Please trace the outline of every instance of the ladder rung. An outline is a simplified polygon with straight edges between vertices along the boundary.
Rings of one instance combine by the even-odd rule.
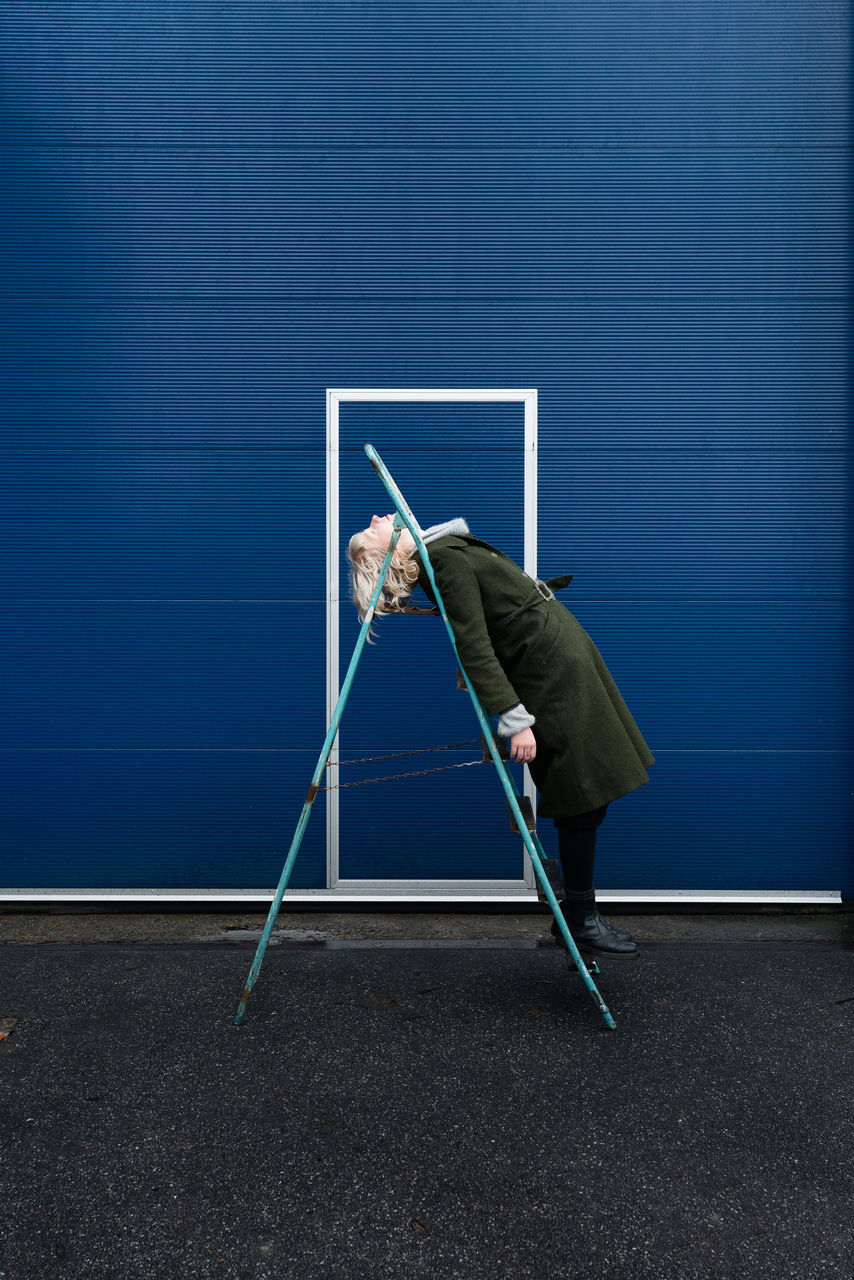
[[[533,834],[536,830],[536,821],[531,802],[529,797],[520,795],[516,798],[528,831]],[[507,805],[511,831],[519,831],[515,817],[510,807],[509,800],[505,798]]]
[[[502,761],[507,761],[510,757],[510,752],[507,740],[497,735],[493,735],[496,744],[499,756]],[[492,761],[492,756],[484,734],[480,734],[480,741],[482,752],[482,761],[487,762]]]
[[[551,858],[545,858],[541,860],[551,888],[556,897],[559,901],[565,898],[565,888],[558,860]],[[535,877],[539,902],[547,903],[547,898],[538,877]]]

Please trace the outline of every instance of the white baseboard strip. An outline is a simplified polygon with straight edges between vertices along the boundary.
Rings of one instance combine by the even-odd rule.
[[[0,890],[0,908],[85,903],[95,905],[149,904],[155,906],[162,904],[196,903],[200,908],[225,903],[270,905],[276,889],[136,889],[23,889]],[[469,886],[459,891],[411,891],[390,887],[357,888],[348,886],[337,890],[302,890],[286,891],[281,909],[287,910],[288,905],[313,906],[334,911],[338,905],[357,903],[366,907],[386,905],[391,901],[406,905],[419,904],[428,909],[434,905],[528,905],[537,901],[536,890],[473,889]],[[840,890],[596,890],[599,903],[630,906],[673,905],[804,906],[831,906],[842,902]]]

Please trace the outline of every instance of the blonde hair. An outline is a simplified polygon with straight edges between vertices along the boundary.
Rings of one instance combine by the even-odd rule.
[[[386,551],[365,546],[364,532],[358,532],[350,540],[347,553],[350,563],[350,591],[361,621],[365,618],[379,577]],[[410,552],[402,553],[398,548],[393,556],[375,608],[375,616],[407,611],[406,603],[418,579],[419,569]]]

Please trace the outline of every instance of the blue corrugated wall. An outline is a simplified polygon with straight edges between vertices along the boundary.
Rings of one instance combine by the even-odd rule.
[[[848,394],[849,234],[848,5],[838,1],[467,3],[55,3],[2,7],[3,317],[3,872],[4,887],[257,887],[275,884],[324,729],[325,387],[538,387],[540,571],[575,571],[567,602],[596,638],[657,757],[652,784],[615,807],[602,836],[599,885],[612,888],[853,889]],[[476,512],[479,532],[521,553],[521,461],[511,424],[442,434],[378,418],[376,443],[406,489],[441,473],[450,509],[418,513],[431,519]],[[500,795],[496,827],[470,821],[454,774],[390,785],[362,838],[349,823],[345,874],[413,875],[427,823],[443,827],[443,874],[511,875]],[[398,697],[399,731],[354,694],[352,745],[470,736],[464,704],[428,690],[425,699]],[[419,619],[389,623],[366,678],[405,682]],[[324,820],[315,816],[291,885],[325,884]],[[357,517],[358,453],[352,440],[342,463],[342,534]],[[349,813],[372,817],[366,788]],[[449,708],[432,724],[424,707]]]

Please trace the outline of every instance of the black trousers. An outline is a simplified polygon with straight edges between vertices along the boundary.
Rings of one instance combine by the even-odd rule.
[[[558,832],[558,844],[564,882],[567,891],[578,892],[591,891],[594,887],[594,867],[597,830],[604,819],[608,808],[607,804],[594,810],[553,820]]]

